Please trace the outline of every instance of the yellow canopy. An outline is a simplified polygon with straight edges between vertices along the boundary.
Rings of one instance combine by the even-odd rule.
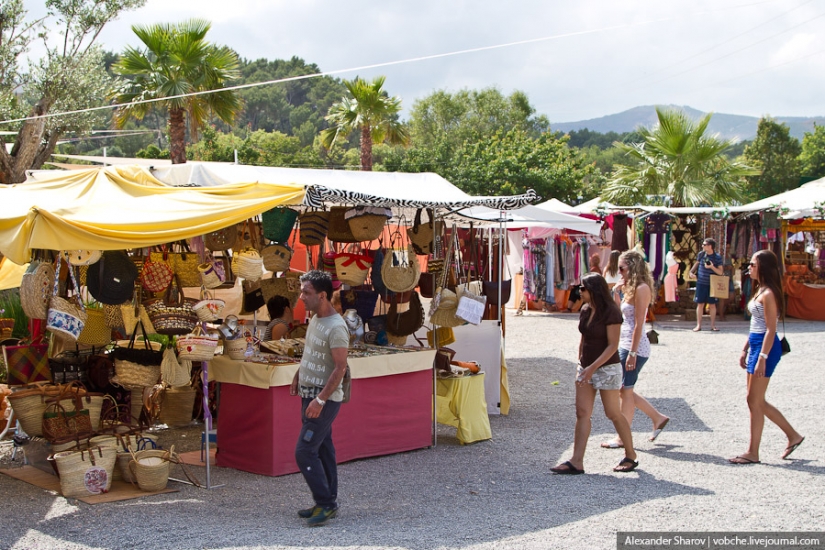
[[[29,264],[26,264],[21,266],[4,257],[5,258],[0,259],[0,290],[5,290],[18,287],[21,285],[22,277]]]
[[[55,176],[41,177],[38,181],[0,187],[0,251],[15,263],[24,264],[30,260],[32,249],[68,250],[73,249],[113,250],[151,246],[204,234],[250,218],[276,206],[301,204],[305,195],[304,186],[295,184],[241,183],[202,188],[168,186],[152,176],[147,169],[135,166],[117,166],[69,172],[55,172]]]

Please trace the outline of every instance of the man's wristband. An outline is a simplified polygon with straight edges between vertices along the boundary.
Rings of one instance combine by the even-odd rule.
[[[325,401],[320,399],[321,398],[317,396],[316,395],[315,400],[322,408],[325,404]]]

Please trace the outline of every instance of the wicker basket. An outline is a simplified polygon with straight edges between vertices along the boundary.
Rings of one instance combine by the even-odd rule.
[[[243,278],[250,281],[257,281],[263,276],[263,260],[260,254],[256,249],[249,247],[240,251],[233,256],[232,265],[233,272],[239,277]]]
[[[262,221],[263,235],[268,239],[277,243],[284,243],[288,241],[296,220],[299,214],[298,211],[287,208],[277,207],[262,213],[261,217]]]
[[[224,354],[235,360],[245,360],[245,353],[248,343],[245,338],[238,338],[233,340],[225,340],[223,346],[224,350]]]
[[[179,359],[193,361],[208,361],[213,358],[218,342],[218,338],[212,338],[204,334],[201,325],[197,325],[192,333],[179,338],[176,344]]]
[[[353,237],[359,241],[371,241],[379,238],[388,220],[392,216],[392,212],[388,209],[375,207],[356,207],[349,210],[344,214],[346,218]]]
[[[57,397],[60,393],[61,388],[58,386],[47,386],[40,385],[17,391],[7,397],[16,417],[25,433],[30,436],[42,436],[42,424],[43,414],[47,406],[46,400],[52,398]]]
[[[171,428],[183,427],[191,423],[193,415],[193,408],[196,395],[195,389],[189,386],[182,386],[180,387],[172,387],[164,389],[162,394],[159,420]]]
[[[417,286],[420,274],[420,266],[414,251],[412,247],[408,247],[406,255],[406,263],[401,263],[398,265],[394,265],[393,258],[394,253],[388,253],[382,264],[381,275],[383,283],[388,289],[394,292],[404,292],[412,290]]]
[[[220,316],[226,304],[224,300],[219,299],[215,299],[211,293],[202,289],[201,296],[201,300],[194,305],[193,309],[201,321],[209,322],[217,320]]]
[[[55,275],[55,270],[51,263],[36,261],[31,262],[23,276],[20,287],[21,306],[25,314],[31,319],[46,319]]]
[[[370,271],[372,264],[372,260],[369,256],[351,253],[340,253],[335,256],[335,270],[339,281],[350,286],[358,286],[364,284]]]
[[[165,489],[167,485],[172,462],[176,457],[173,447],[170,451],[158,450],[151,450],[139,451],[133,454],[133,458],[129,463],[129,468],[140,489],[147,492],[160,491]]]
[[[323,211],[310,211],[300,215],[298,219],[300,228],[299,237],[299,241],[306,246],[313,246],[322,244],[326,238],[329,224],[329,212]]]
[[[213,260],[205,263],[199,264],[198,268],[200,275],[202,284],[205,288],[210,289],[219,287],[225,281],[225,274],[222,269],[216,269],[217,262]]]
[[[206,248],[213,251],[224,251],[236,248],[238,241],[238,224],[233,224],[233,225],[207,234],[203,237]]]
[[[261,254],[264,268],[274,273],[288,271],[290,267],[290,263],[293,255],[292,249],[287,244],[273,244],[264,248]]]
[[[133,459],[132,454],[128,451],[122,451],[118,450],[116,457],[116,466],[114,470],[113,477],[116,481],[117,478],[129,483],[136,483],[136,481],[129,466],[130,463]]]
[[[111,487],[117,452],[115,448],[98,446],[87,451],[67,451],[56,453],[54,457],[60,477],[61,494],[65,497],[81,497],[108,492]]]
[[[112,334],[111,328],[107,324],[103,308],[90,308],[86,310],[88,316],[81,332],[77,339],[78,343],[94,346],[102,347],[110,343]]]

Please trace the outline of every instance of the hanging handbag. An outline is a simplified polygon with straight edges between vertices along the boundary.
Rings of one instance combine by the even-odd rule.
[[[359,242],[372,241],[380,237],[387,222],[392,216],[392,211],[388,208],[368,206],[357,206],[346,211],[344,216],[347,221],[350,230],[354,238]]]
[[[512,284],[512,279],[497,281],[483,281],[483,293],[487,299],[487,303],[493,305],[499,305],[499,283],[500,281],[501,295],[501,303],[505,304],[510,300]],[[507,258],[503,258],[504,267],[507,271],[508,276],[511,276],[509,265]]]
[[[334,206],[330,209],[329,218],[329,223],[327,232],[327,236],[330,241],[340,243],[355,243],[360,241],[353,235],[348,222],[345,217],[346,213],[350,208],[343,206]]]
[[[289,208],[281,207],[277,207],[261,213],[263,236],[276,243],[284,243],[288,242],[297,218],[300,212]]]
[[[372,265],[372,258],[366,255],[352,252],[343,252],[335,255],[334,259],[335,265],[335,271],[338,279],[341,283],[353,286],[359,286],[364,284],[366,280]]]
[[[54,283],[55,273],[54,266],[49,262],[35,259],[31,261],[22,277],[20,289],[21,306],[26,316],[32,319],[46,319],[50,300],[52,287]]]
[[[253,281],[243,280],[242,282],[243,298],[242,305],[243,309],[242,314],[250,314],[256,311],[265,305],[266,301],[263,294],[262,287],[262,280]]]
[[[186,240],[181,240],[172,244],[167,257],[172,270],[179,280],[181,287],[197,287],[201,286],[201,277],[199,267],[201,263],[201,256],[191,250]]]
[[[452,327],[435,326],[432,330],[427,330],[427,339],[429,347],[433,348],[437,347],[442,348],[451,344],[456,341]]]
[[[285,243],[277,243],[266,246],[261,253],[263,265],[266,270],[275,273],[288,271],[290,267],[290,263],[293,255],[293,250]]]
[[[457,351],[447,347],[439,346],[439,347],[434,360],[434,368],[437,370],[446,371],[450,371],[450,364]],[[441,329],[445,331],[449,329]]]
[[[124,327],[124,323],[121,309],[121,305],[104,304],[103,307],[104,321],[105,325],[111,329],[116,329]]]
[[[322,254],[322,270],[331,276],[334,290],[340,287],[341,283],[337,276],[335,260],[336,253],[333,249]]]
[[[783,356],[791,352],[791,348],[786,336],[785,320],[783,315],[783,336],[780,341],[781,348]]]
[[[47,316],[47,329],[51,332],[65,336],[75,342],[83,330],[88,315],[78,292],[79,286],[76,281],[73,268],[68,270],[75,290],[74,303],[58,295],[59,275],[61,264],[61,254],[58,254],[53,291]]]
[[[418,284],[420,272],[420,266],[416,256],[412,248],[408,246],[406,251],[394,251],[385,257],[382,267],[382,280],[387,289],[396,292],[404,292],[413,290]],[[401,260],[396,256],[401,255]]]
[[[417,293],[413,292],[409,304],[409,310],[399,313],[397,310],[397,300],[394,299],[387,314],[386,329],[389,334],[396,336],[407,336],[413,334],[424,325],[424,311]]]
[[[418,208],[416,212],[413,225],[407,234],[411,245],[417,255],[430,255],[433,251],[433,239],[434,235],[433,222],[434,215],[432,210],[428,210],[429,221],[422,224],[421,218],[424,208]]]
[[[322,244],[326,238],[329,224],[329,212],[323,211],[308,211],[298,216],[299,228],[299,242],[307,246],[314,246]]]
[[[148,292],[162,292],[167,289],[171,283],[175,273],[169,265],[166,258],[163,257],[163,253],[153,253],[148,259],[144,260],[143,265],[140,271],[140,284]]]
[[[207,252],[204,263],[199,264],[198,269],[201,280],[201,285],[208,289],[213,289],[218,287],[225,282],[226,276],[223,262],[215,259],[211,252]]]
[[[300,295],[300,274],[296,272],[286,272],[283,276],[264,279],[260,280],[260,285],[265,304],[274,296],[282,296],[287,298],[290,302],[290,307],[295,308]]]
[[[33,383],[45,381],[52,382],[47,353],[48,344],[38,341],[37,343],[16,345],[3,345],[2,349],[4,362],[7,370],[6,385],[27,385]]]
[[[179,359],[174,349],[169,347],[164,350],[161,366],[161,380],[164,385],[169,386],[184,386],[190,384],[192,364],[191,361]]]
[[[148,334],[157,333],[142,302],[142,288],[138,285],[131,301],[120,305],[121,315],[123,320],[124,336],[132,336],[139,320],[142,323]]]
[[[205,246],[210,250],[215,251],[225,251],[236,248],[238,244],[238,224],[234,224],[228,227],[208,233],[203,238]]]
[[[105,314],[102,307],[89,307],[86,311],[88,316],[85,323],[82,331],[78,337],[77,342],[82,344],[101,347],[106,345],[112,340],[111,336],[112,330],[106,323]]]
[[[343,311],[350,309],[355,309],[364,322],[368,322],[374,315],[379,296],[377,291],[366,289],[351,289],[341,292],[340,296]]]
[[[220,317],[222,312],[226,305],[224,300],[219,299],[215,299],[213,294],[203,288],[202,288],[200,293],[201,299],[193,307],[193,309],[197,315],[200,321],[211,322],[216,320]]]
[[[203,332],[202,326],[198,323],[193,332],[179,338],[176,343],[176,348],[180,359],[191,361],[209,361],[214,357],[216,348],[218,344],[218,338],[209,336]]]
[[[142,323],[139,322],[126,347],[120,345],[121,341],[115,346],[110,355],[113,359],[116,375],[115,380],[118,384],[128,388],[154,386],[160,377],[160,368],[163,358],[162,346],[154,342],[149,341]],[[138,331],[142,332],[142,342],[136,342]]]
[[[147,300],[143,302],[148,316],[157,333],[169,335],[187,334],[193,330],[199,319],[193,308],[199,300],[185,297],[176,276],[172,285],[168,287],[164,297]],[[176,291],[176,300],[171,294]]]
[[[237,276],[250,281],[255,281],[261,278],[263,274],[263,260],[257,248],[255,234],[247,221],[243,224],[244,230],[244,235],[248,235],[249,239],[244,241],[244,247],[233,255],[232,264],[232,269]]]

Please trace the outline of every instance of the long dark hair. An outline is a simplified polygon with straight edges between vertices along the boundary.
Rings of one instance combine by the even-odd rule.
[[[594,311],[593,315],[590,319],[597,319],[606,318],[613,309],[621,315],[621,311],[612,298],[611,293],[606,281],[602,275],[597,273],[589,273],[582,278],[581,283],[590,294],[590,306]]]
[[[621,251],[616,250],[612,250],[610,254],[607,266],[607,272],[611,277],[615,277],[619,271],[618,267],[618,263]]]
[[[753,255],[751,261],[756,260],[757,278],[754,287],[754,294],[762,288],[766,288],[770,289],[775,297],[780,318],[784,318],[785,308],[785,303],[784,294],[782,286],[782,275],[777,257],[771,250],[760,250]]]

